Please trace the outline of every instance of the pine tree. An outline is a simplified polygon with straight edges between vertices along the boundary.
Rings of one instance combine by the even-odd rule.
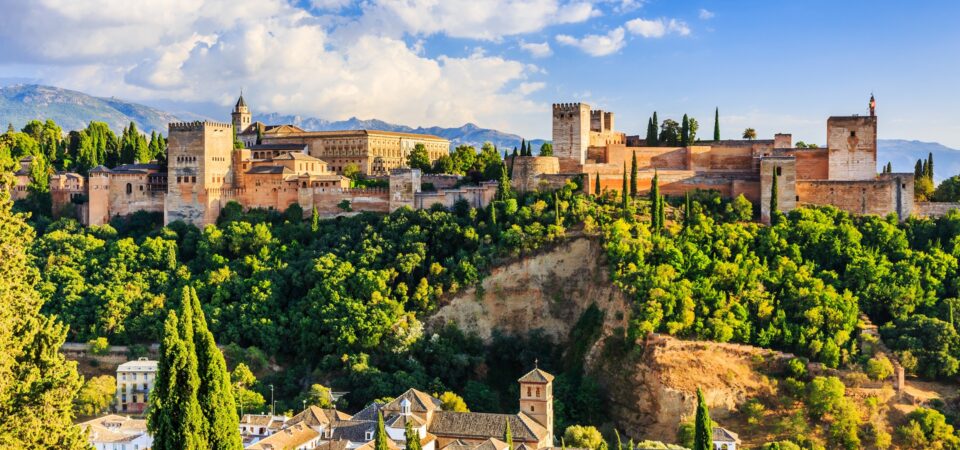
[[[405,435],[406,445],[405,450],[422,450],[422,447],[420,439],[419,432],[414,429],[411,421],[407,421],[405,425]]]
[[[209,448],[215,450],[241,450],[243,446],[239,430],[239,420],[228,371],[222,352],[218,349],[213,334],[209,330],[195,290],[190,286],[184,289],[184,296],[189,295],[194,317],[194,331],[199,377],[198,401],[205,419],[205,427]]]
[[[689,145],[690,129],[690,124],[689,119],[687,114],[684,114],[682,119],[681,126],[680,147],[686,147]]]
[[[313,205],[312,210],[312,216],[311,231],[314,233],[318,232],[319,228],[319,217],[317,205]]]
[[[7,133],[11,133],[10,134],[17,132],[12,124],[13,123],[8,122]]]
[[[387,434],[385,430],[384,421],[382,412],[378,411],[377,416],[377,425],[375,430],[374,441],[374,450],[389,450],[388,443],[389,436]]]
[[[662,226],[660,222],[660,207],[659,203],[661,199],[658,183],[658,172],[656,171],[651,183],[650,197],[651,205],[651,230],[655,232],[660,230]]]
[[[504,441],[507,445],[507,449],[514,449],[512,434],[509,419],[505,420],[505,428]]]
[[[520,148],[520,152],[521,156],[527,156],[526,151],[526,144],[525,139],[522,138],[521,141]]]
[[[595,174],[595,180],[594,195],[595,195],[599,196],[602,192],[601,191],[601,186],[599,174],[597,171]]]
[[[720,141],[719,115],[718,108],[718,106],[715,110],[715,121],[713,139],[715,141]]]
[[[622,210],[625,218],[626,217],[628,205],[628,198],[627,173],[626,164],[624,161],[623,166],[622,191],[621,190],[622,204]]]
[[[73,423],[73,401],[82,385],[82,380],[77,371],[76,362],[66,360],[59,351],[65,340],[68,329],[53,318],[40,313],[42,302],[36,283],[40,277],[29,252],[34,240],[35,232],[22,213],[13,213],[9,191],[14,179],[8,174],[0,174],[0,275],[0,387],[0,448],[35,449],[51,448],[72,450],[89,448],[85,435]]]
[[[638,169],[637,162],[636,153],[635,150],[632,154],[631,170],[630,177],[630,193],[631,197],[636,197],[637,193],[637,187],[638,179],[637,181],[638,173]]]
[[[652,118],[652,123],[653,145],[649,145],[655,147],[660,145],[659,138],[659,123],[658,119],[657,112],[655,111]]]
[[[691,198],[689,192],[685,192],[684,216],[684,227],[689,226],[691,222],[692,206],[691,202]]]
[[[694,441],[692,450],[712,450],[712,434],[713,426],[706,403],[703,397],[702,391],[698,387],[697,394],[698,402],[696,412]]]
[[[778,185],[777,168],[773,166],[772,171],[771,193],[770,204],[770,221],[772,225],[776,225],[777,220],[778,204]]]

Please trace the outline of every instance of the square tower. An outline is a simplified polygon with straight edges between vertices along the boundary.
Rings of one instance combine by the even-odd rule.
[[[165,223],[182,220],[201,226],[215,222],[219,212],[223,190],[234,188],[233,141],[233,129],[231,124],[205,121],[206,122],[170,123],[168,130],[168,188],[165,204]]]
[[[583,103],[563,103],[553,105],[553,115],[552,134],[554,154],[558,158],[571,160],[582,165],[586,160],[587,150],[590,141],[591,119],[590,105]]]
[[[829,151],[829,167],[828,176],[830,180],[871,180],[877,177],[877,116],[844,116],[842,117],[829,117],[827,123],[827,143]]]
[[[553,407],[552,384],[554,377],[545,371],[535,368],[519,379],[520,389],[520,413],[528,416],[547,429],[546,442],[541,443],[541,447],[552,447],[554,434],[553,421]]]

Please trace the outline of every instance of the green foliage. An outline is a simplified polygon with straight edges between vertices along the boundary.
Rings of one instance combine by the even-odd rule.
[[[713,136],[713,140],[716,141],[720,141],[720,137],[719,116],[719,111],[718,106],[715,110],[715,120]]]
[[[790,441],[776,441],[778,442],[767,443],[762,446],[760,450],[801,450],[800,446]]]
[[[630,177],[630,197],[637,197],[637,185],[638,181],[637,179],[638,173],[638,169],[636,155],[635,150],[632,154],[631,168]]]
[[[407,166],[414,169],[420,169],[425,173],[430,171],[432,167],[429,156],[424,144],[419,143],[414,146],[414,149],[409,154],[407,158]]]
[[[438,397],[441,402],[441,406],[444,411],[465,412],[469,412],[467,405],[463,398],[455,393],[448,391],[444,392]]]
[[[112,404],[116,393],[116,380],[113,376],[103,375],[87,379],[74,401],[74,411],[79,416],[94,416],[102,413]]]
[[[681,134],[680,125],[672,119],[665,119],[661,125],[658,139],[658,145],[662,146],[673,147],[680,145],[680,132]]]
[[[411,421],[407,421],[405,425],[405,450],[422,450],[419,432],[414,429]]]
[[[91,354],[96,355],[104,355],[108,352],[110,345],[108,341],[105,337],[98,337],[87,342],[87,347]]]
[[[382,412],[378,411],[377,414],[377,423],[374,435],[374,450],[389,450],[388,441],[390,439],[385,430],[384,421],[383,417]]]
[[[514,448],[512,433],[510,425],[509,420],[505,420],[505,428],[504,441],[507,445],[507,448],[510,449]]]
[[[886,379],[893,375],[894,371],[894,367],[888,358],[882,355],[878,355],[868,360],[865,367],[866,372],[870,379],[877,381],[881,381]]]
[[[908,448],[939,449],[960,449],[960,438],[955,434],[954,427],[948,424],[944,415],[938,411],[928,408],[920,407],[907,415],[907,424],[897,428],[897,434]]]
[[[709,411],[700,388],[697,388],[697,404],[695,422],[694,436],[692,450],[712,450],[713,423],[710,418]]]
[[[806,404],[811,414],[815,417],[822,417],[823,415],[833,413],[838,410],[844,401],[845,387],[841,380],[833,376],[827,377],[817,376],[807,386]]]
[[[539,151],[539,156],[553,156],[553,148],[552,143],[546,142],[542,144],[541,145]]]
[[[751,128],[746,128],[743,133],[742,138],[748,140],[754,140],[757,138],[757,134],[755,129]]]
[[[960,175],[956,175],[942,181],[936,188],[932,194],[931,200],[938,202],[956,202],[960,201]]]
[[[311,385],[307,392],[305,400],[307,404],[323,408],[329,408],[333,407],[331,390],[323,385],[315,383]]]
[[[563,435],[563,441],[569,446],[581,448],[598,449],[603,441],[603,437],[597,428],[592,426],[587,426],[573,425],[566,428]]]
[[[343,168],[342,175],[353,180],[358,180],[363,176],[361,171],[356,163],[347,163]]]
[[[198,449],[206,448],[207,444],[204,434],[204,426],[201,408],[197,398],[197,391],[199,387],[195,356],[192,344],[192,324],[191,314],[181,314],[185,317],[179,321],[176,312],[170,311],[164,325],[164,331],[155,383],[150,396],[147,420],[148,429],[153,437],[153,448],[158,450],[175,449]],[[190,310],[189,302],[185,302],[186,310]]]
[[[689,421],[683,422],[678,425],[677,436],[677,442],[682,446],[689,449],[689,448],[693,448],[696,430],[696,426],[694,422]],[[633,443],[631,439],[631,448]]]
[[[680,146],[687,147],[691,143],[690,136],[690,120],[686,114],[684,114],[681,123],[680,142]]]
[[[210,446],[216,449],[242,449],[242,444],[238,428],[239,418],[227,367],[222,353],[217,346],[213,336],[209,329],[196,292],[193,288],[188,287],[183,290],[184,302],[189,301],[193,315],[195,349],[197,357],[197,369],[199,377],[199,386],[197,396],[204,417],[205,425],[204,429]]]

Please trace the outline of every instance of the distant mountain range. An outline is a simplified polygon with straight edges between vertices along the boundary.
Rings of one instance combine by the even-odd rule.
[[[52,119],[66,131],[85,128],[90,121],[102,121],[107,123],[116,133],[133,121],[139,129],[148,133],[155,130],[166,133],[167,123],[178,121],[177,117],[170,113],[147,106],[114,98],[95,97],[76,91],[41,85],[14,85],[0,88],[0,123],[4,126],[9,123],[20,129],[29,121],[36,119],[43,120]]]
[[[478,149],[485,142],[491,142],[501,150],[509,150],[520,145],[521,136],[490,129],[485,129],[471,123],[456,128],[430,127],[420,127],[414,128],[409,126],[393,124],[376,119],[364,120],[354,117],[341,121],[332,121],[316,118],[306,118],[294,115],[283,115],[276,113],[254,115],[252,120],[270,124],[292,124],[309,131],[351,130],[362,129],[429,134],[449,139],[453,148],[462,144],[474,146]],[[535,153],[546,140],[539,139],[531,140]]]
[[[118,133],[132,121],[142,130],[148,133],[154,130],[166,133],[167,123],[182,120],[202,120],[204,116],[187,112],[175,114],[151,107],[114,98],[95,97],[76,91],[41,85],[20,84],[0,88],[0,126],[10,122],[18,129],[31,119],[53,119],[65,130],[83,129],[91,120],[106,122]],[[431,134],[450,140],[453,147],[463,144],[479,147],[485,142],[491,142],[503,151],[509,151],[520,144],[520,135],[484,128],[471,123],[456,128],[432,127],[414,127],[394,124],[375,119],[363,120],[354,117],[344,121],[333,121],[317,118],[271,113],[254,115],[253,119],[270,124],[293,124],[309,131],[364,129]],[[960,173],[960,151],[937,143],[889,139],[878,141],[878,167],[891,161],[896,172],[913,172],[916,160],[933,152],[936,181]],[[532,142],[535,152],[545,140],[535,138]]]

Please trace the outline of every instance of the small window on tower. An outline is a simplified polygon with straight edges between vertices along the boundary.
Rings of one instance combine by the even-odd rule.
[[[530,410],[531,412],[535,412],[535,405],[531,405]]]
[[[856,131],[850,131],[850,136],[852,137],[856,137]]]
[[[776,169],[776,174],[777,176],[781,176],[782,175],[782,171],[781,167],[778,166]]]

